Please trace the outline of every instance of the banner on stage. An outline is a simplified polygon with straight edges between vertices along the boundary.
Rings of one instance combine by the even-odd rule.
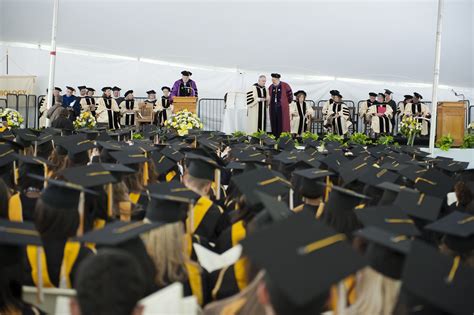
[[[37,76],[28,76],[6,75],[0,75],[0,98],[6,98],[7,94],[35,94],[36,88],[36,82]]]

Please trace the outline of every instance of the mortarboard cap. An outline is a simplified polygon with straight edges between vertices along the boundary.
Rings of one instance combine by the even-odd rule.
[[[293,213],[286,204],[267,194],[256,191],[256,197],[260,202],[263,206],[263,210],[256,215],[253,220],[253,224],[254,224],[259,228],[281,221],[289,217]]]
[[[112,175],[111,171],[105,169],[100,163],[94,163],[90,165],[68,168],[62,171],[62,176],[68,181],[86,188],[100,186],[107,184],[117,182],[116,178]]]
[[[115,246],[137,237],[142,234],[159,227],[163,224],[155,223],[145,223],[140,221],[132,222],[123,222],[119,221],[117,222],[109,223],[103,228],[89,232],[72,240],[85,243],[95,243],[96,245],[111,246]]]
[[[100,90],[103,92],[108,91],[106,90],[111,90],[113,89],[109,86],[105,86],[107,87],[104,87]]]
[[[160,151],[160,152],[168,158],[176,162],[179,162],[184,159],[185,155],[171,147],[165,147],[165,148]]]
[[[184,76],[190,76],[193,74],[189,71],[185,70],[180,73]]]
[[[251,263],[265,270],[271,282],[272,289],[280,293],[297,309],[309,304],[316,299],[327,296],[330,287],[349,275],[365,266],[365,260],[352,249],[344,234],[337,233],[305,212],[300,212],[280,222],[259,231],[247,237],[241,242],[244,253],[250,259]],[[289,239],[288,235],[293,235]]]
[[[20,246],[29,245],[36,245],[41,246],[42,244],[40,236],[32,222],[17,222],[4,219],[0,219],[0,245]],[[8,258],[2,256],[2,260]],[[0,261],[0,265],[2,264]]]
[[[126,91],[124,95],[125,97],[129,95],[129,94],[133,94],[135,92],[133,90],[129,90],[127,91]]]
[[[168,86],[164,86],[160,89],[163,91],[166,90],[171,91],[171,90]]]
[[[394,93],[392,91],[388,89],[384,89],[384,93],[390,95]]]
[[[176,162],[168,158],[163,154],[161,152],[155,151],[150,155],[150,157],[154,164],[156,170],[158,174],[165,174],[176,166],[178,166]]]
[[[109,154],[118,162],[125,165],[140,164],[145,162],[149,160],[148,159],[145,153],[141,151],[135,150],[128,150],[124,151],[118,151],[110,152]]]
[[[402,277],[403,289],[414,295],[417,298],[431,306],[433,306],[450,314],[471,314],[474,309],[474,299],[468,297],[470,292],[474,292],[474,269],[462,264],[459,256],[452,257],[441,254],[436,248],[428,245],[420,241],[414,241],[409,254],[406,259]]]
[[[154,90],[150,90],[145,93],[149,95],[152,94],[156,94],[156,91]]]
[[[325,190],[325,186],[319,184],[325,181],[326,177],[334,175],[331,171],[314,168],[310,168],[293,172],[293,176],[297,178],[303,178],[299,183],[298,187],[294,188],[299,191],[302,196],[309,198],[318,198],[323,196]]]
[[[433,221],[437,219],[442,207],[443,200],[437,196],[433,196],[413,190],[409,189],[402,189],[393,203],[397,206],[404,212],[410,216],[428,221]]]
[[[90,87],[88,87],[87,90],[91,92],[95,92],[95,89]]]
[[[474,215],[457,211],[456,211],[426,226],[425,229],[437,232],[445,235],[443,241],[450,249],[459,253],[470,253],[474,248]]]
[[[187,166],[188,173],[195,178],[204,179],[212,181],[214,180],[215,173],[215,169],[219,167],[218,163],[213,159],[209,157],[192,153],[186,154]]]
[[[442,170],[447,172],[450,174],[460,172],[464,170],[469,166],[469,162],[466,162],[452,161],[445,160],[435,164],[435,167]]]
[[[53,89],[59,92],[62,92],[62,89],[58,87],[56,87]]]
[[[293,94],[297,97],[300,95],[298,94],[303,94],[306,98],[307,94],[306,92],[302,90],[299,90]]]
[[[447,193],[451,192],[453,190],[455,183],[454,179],[438,170],[434,169],[429,169],[429,170],[421,174],[414,180],[415,184],[415,188],[427,194],[439,197],[444,199]]]
[[[77,87],[79,91],[80,90],[87,89],[87,87],[83,85]]]
[[[67,89],[73,92],[76,90],[72,87],[68,86],[66,86],[66,90]]]
[[[411,95],[404,95],[405,100],[411,99],[414,97]]]
[[[330,90],[330,95],[335,96],[340,94],[341,93],[337,90]]]
[[[358,218],[363,224],[365,226],[375,226],[398,235],[413,236],[418,236],[420,233],[416,227],[415,222],[397,206],[389,205],[391,206],[376,206],[359,209],[355,212]]]
[[[82,140],[78,139],[74,139],[73,141],[62,142],[60,145],[66,150],[69,158],[76,163],[85,163],[89,162],[89,156],[88,151],[94,148],[95,146],[93,141],[86,139]]]
[[[422,95],[416,92],[413,93],[414,97],[415,97],[419,99],[423,99]]]
[[[281,75],[277,73],[271,73],[271,77],[274,78],[279,78],[277,79],[281,78]]]
[[[120,88],[116,86],[112,87],[114,88],[108,88],[114,91],[121,91],[121,88]]]
[[[377,93],[371,92],[370,91],[369,96],[376,97],[377,95]]]

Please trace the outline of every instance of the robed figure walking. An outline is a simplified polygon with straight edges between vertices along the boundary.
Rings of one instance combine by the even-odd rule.
[[[281,75],[277,73],[271,73],[272,80],[272,84],[269,88],[269,94],[270,100],[269,104],[270,110],[270,118],[272,133],[274,136],[278,138],[282,132],[290,132],[290,118],[289,105],[293,99],[293,94],[291,88],[287,83],[280,81]]]

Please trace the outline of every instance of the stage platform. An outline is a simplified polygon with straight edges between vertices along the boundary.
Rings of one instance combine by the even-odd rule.
[[[447,151],[443,151],[435,147],[433,155],[435,157],[439,156],[452,158],[457,161],[469,162],[470,163],[468,167],[468,169],[474,169],[474,149],[466,149],[452,148]],[[422,151],[429,152],[429,148],[427,147],[420,147]]]

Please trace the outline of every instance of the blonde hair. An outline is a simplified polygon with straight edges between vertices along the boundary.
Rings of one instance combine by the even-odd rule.
[[[366,267],[357,274],[356,291],[357,297],[355,303],[346,310],[346,315],[367,314],[391,315],[397,302],[401,284],[401,281],[389,278],[379,273],[370,267]]]
[[[177,281],[183,281],[187,278],[187,274],[185,264],[187,260],[185,256],[185,248],[184,227],[182,222],[177,222],[175,223],[167,224],[159,228],[153,230],[142,236],[148,253],[155,265],[156,273],[155,283],[159,286],[164,286]]]

